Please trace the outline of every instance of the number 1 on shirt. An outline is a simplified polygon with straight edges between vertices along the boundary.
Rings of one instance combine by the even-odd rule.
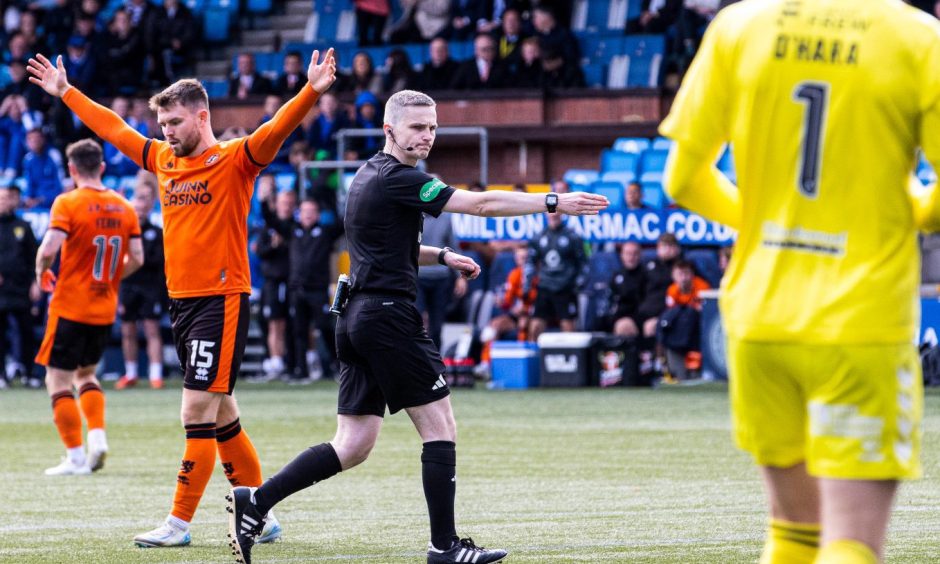
[[[816,82],[800,82],[794,90],[794,100],[805,105],[799,176],[798,181],[800,193],[809,198],[815,198],[818,192],[822,146],[822,138],[828,102],[829,84]]]

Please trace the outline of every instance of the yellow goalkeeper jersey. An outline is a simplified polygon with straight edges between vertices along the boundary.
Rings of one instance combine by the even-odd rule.
[[[715,155],[725,142],[732,143],[743,212],[733,261],[723,283],[722,311],[728,334],[742,340],[811,343],[899,343],[913,340],[919,316],[918,292],[920,263],[912,203],[907,188],[920,146],[936,167],[940,150],[940,22],[898,0],[746,0],[722,10],[710,26],[666,120],[660,126],[661,133],[702,154]]]

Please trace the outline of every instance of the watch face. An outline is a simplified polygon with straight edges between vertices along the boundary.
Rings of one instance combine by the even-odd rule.
[[[546,196],[546,201],[547,205],[552,206],[553,206],[557,205],[558,201],[558,196],[554,194],[553,194]]]

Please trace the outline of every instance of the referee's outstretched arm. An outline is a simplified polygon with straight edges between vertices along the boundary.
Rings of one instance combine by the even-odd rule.
[[[444,211],[482,216],[517,216],[543,212],[547,211],[546,194],[499,191],[473,192],[465,190],[456,190],[444,206]],[[569,215],[595,215],[610,205],[608,199],[601,195],[579,192],[557,194],[557,212]]]

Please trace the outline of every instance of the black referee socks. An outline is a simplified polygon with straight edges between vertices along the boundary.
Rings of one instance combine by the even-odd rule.
[[[333,447],[328,443],[323,443],[309,448],[304,451],[256,490],[254,494],[255,504],[260,513],[264,515],[275,505],[285,498],[318,482],[328,479],[341,471],[341,464]]]
[[[456,446],[454,442],[446,441],[433,441],[424,443],[421,457],[423,485],[429,513],[432,543],[438,550],[448,550],[458,538],[456,534],[454,510],[456,487]]]

